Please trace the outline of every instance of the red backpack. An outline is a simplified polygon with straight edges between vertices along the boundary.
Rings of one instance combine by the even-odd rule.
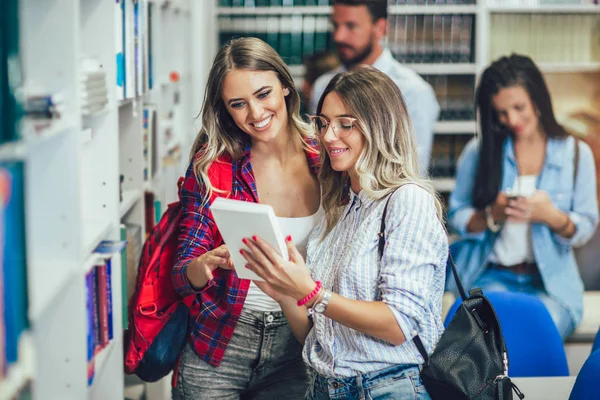
[[[155,225],[143,246],[141,258],[139,264],[135,291],[128,304],[129,325],[124,336],[124,353],[125,372],[129,374],[134,373],[144,381],[153,382],[165,376],[176,367],[181,351],[187,340],[189,308],[194,300],[194,295],[184,298],[178,294],[172,284],[171,275],[177,252],[179,230],[184,211],[179,201],[169,205],[159,222]],[[232,186],[232,161],[223,157],[211,165],[208,171],[208,175],[214,187],[229,193]],[[184,178],[178,180],[178,192],[180,196]],[[213,192],[211,203],[218,195]]]

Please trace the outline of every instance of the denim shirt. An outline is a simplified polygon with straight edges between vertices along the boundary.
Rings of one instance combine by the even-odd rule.
[[[533,252],[544,286],[548,294],[566,307],[569,311],[576,326],[580,323],[583,312],[583,286],[572,248],[581,246],[591,238],[598,222],[598,206],[596,194],[596,176],[593,155],[588,145],[579,140],[579,155],[576,182],[573,182],[575,164],[574,139],[569,137],[565,139],[548,139],[547,144],[545,161],[537,180],[536,188],[548,193],[552,201],[559,209],[568,214],[576,229],[574,235],[568,239],[560,236],[543,223],[531,223],[531,236]],[[479,141],[474,138],[465,148],[458,164],[456,187],[450,196],[448,217],[451,227],[460,234],[462,240],[453,246],[453,250],[460,250],[455,259],[463,284],[467,289],[485,269],[498,234],[487,230],[470,234],[466,230],[467,224],[475,210],[473,206],[472,191],[478,166]],[[500,190],[505,191],[513,184],[518,174],[512,138],[508,138],[504,144],[502,165],[503,171]]]

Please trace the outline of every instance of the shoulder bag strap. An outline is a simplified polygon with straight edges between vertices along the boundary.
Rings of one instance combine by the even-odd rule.
[[[378,234],[378,248],[379,260],[381,261],[385,245],[385,223],[387,212],[388,206],[392,194],[388,195],[384,209],[382,215],[379,233]],[[418,350],[424,360],[426,366],[429,362],[429,357],[423,344],[418,334],[413,339]],[[460,289],[462,290],[457,274],[455,272],[455,276]],[[454,266],[453,269],[454,272]]]

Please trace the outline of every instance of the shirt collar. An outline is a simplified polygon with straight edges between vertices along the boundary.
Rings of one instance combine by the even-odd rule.
[[[546,148],[545,165],[557,168],[562,168],[564,161],[564,151],[560,148],[562,143],[563,139],[552,138],[548,138]],[[512,137],[508,136],[505,142],[504,147],[504,152],[507,159],[515,166],[517,165],[516,160],[514,149],[514,142]]]
[[[383,72],[387,72],[388,68],[395,60],[391,52],[388,48],[384,48],[382,53],[376,60],[373,64],[373,68],[374,67]]]

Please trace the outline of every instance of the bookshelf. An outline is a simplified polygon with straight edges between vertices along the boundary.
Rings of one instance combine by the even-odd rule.
[[[456,104],[457,98],[446,97],[446,93],[455,92],[458,86],[472,98],[477,79],[488,63],[499,55],[514,51],[532,55],[546,76],[554,96],[558,115],[564,118],[576,107],[595,105],[599,107],[596,93],[600,83],[600,38],[594,42],[600,28],[600,7],[595,0],[567,1],[548,1],[512,0],[442,1],[428,0],[420,2],[397,0],[389,2],[387,46],[403,64],[426,77],[436,91],[444,114],[445,104]],[[277,18],[296,21],[303,28],[297,31],[289,28],[281,29],[279,34],[306,35],[306,27],[315,30],[310,35],[326,35],[326,45],[313,51],[332,50],[330,27],[326,19],[333,9],[329,1],[318,2],[284,1],[284,5],[267,7],[268,1],[243,2],[235,0],[216,1],[220,44],[235,35],[256,35],[275,45],[280,43],[261,28],[261,17],[277,23]],[[470,119],[441,118],[435,127],[434,148],[446,146],[450,136],[459,136],[455,141],[466,143],[464,139],[475,134],[477,130],[475,118],[472,114]],[[310,48],[291,58],[287,48],[279,52],[287,60],[297,84],[301,85],[304,68],[299,62],[302,56],[313,52]],[[454,176],[438,176],[433,173],[433,183],[438,190],[446,194],[454,189]],[[471,24],[471,29],[457,43],[453,42],[455,27]],[[446,42],[449,46],[463,52],[459,58],[438,47]],[[577,48],[578,52],[565,50],[562,54],[552,55],[552,45],[560,43],[563,50]],[[571,77],[575,79],[579,91],[568,90]],[[475,104],[464,104],[466,96],[460,95],[458,100],[463,102],[463,108],[473,108]],[[424,57],[423,52],[442,53]],[[301,22],[307,19],[311,20],[306,26]],[[454,151],[456,158],[460,153],[460,148]],[[546,40],[548,35],[553,35],[554,40]],[[434,173],[436,161],[434,157],[432,164]],[[443,159],[442,164],[455,162]],[[453,80],[463,82],[452,85]],[[563,96],[564,100],[557,100],[557,96]]]
[[[122,0],[110,2],[99,0],[9,0],[19,27],[11,32],[18,44],[15,59],[2,58],[3,68],[8,65],[10,85],[1,95],[17,99],[24,113],[15,115],[15,134],[6,142],[4,132],[0,140],[0,172],[17,162],[24,170],[21,181],[15,174],[13,181],[22,184],[24,196],[22,206],[25,217],[20,223],[25,237],[23,250],[26,308],[20,310],[28,324],[19,332],[15,360],[0,360],[6,367],[7,374],[0,377],[0,400],[9,400],[29,392],[34,400],[57,399],[116,399],[124,397],[123,352],[123,289],[136,278],[130,274],[123,281],[121,252],[98,255],[96,248],[104,240],[120,241],[122,224],[137,226],[135,242],[141,247],[148,222],[154,223],[155,218],[147,218],[145,207],[147,192],[153,193],[153,207],[176,197],[176,178],[163,187],[163,177],[182,173],[187,163],[187,151],[193,138],[191,102],[193,70],[190,55],[191,9],[189,0]],[[112,305],[112,338],[100,346],[95,344],[91,363],[88,300],[91,294],[85,277],[105,264],[105,258],[110,258],[110,272],[105,281],[95,275],[93,296],[101,297],[98,285],[103,282],[111,289],[103,293]],[[53,111],[32,113],[29,107],[34,96],[52,97]],[[123,49],[123,34],[137,43],[119,66],[115,60]],[[117,88],[118,78],[123,73],[126,79],[133,86]],[[154,110],[151,127],[144,118],[146,109]],[[135,267],[125,263],[126,272],[135,273]],[[89,366],[93,364],[93,380],[89,380]],[[180,152],[172,151],[176,143]],[[119,9],[123,3],[128,11]]]

